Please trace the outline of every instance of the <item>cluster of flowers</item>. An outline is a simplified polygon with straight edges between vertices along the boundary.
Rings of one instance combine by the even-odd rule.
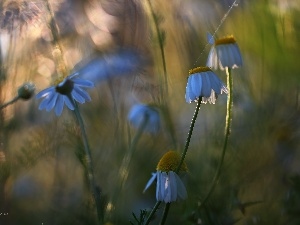
[[[205,67],[198,67],[189,71],[189,75],[186,90],[185,98],[188,103],[201,101],[203,103],[210,103],[215,104],[218,95],[223,93],[223,92],[227,94],[228,90],[224,84],[212,70],[213,69],[219,69],[223,70],[226,68],[234,68],[242,66],[242,57],[238,46],[233,36],[229,36],[224,38],[214,41],[212,37],[209,37],[209,42],[213,45],[209,53],[207,63]],[[177,174],[188,171],[185,163],[184,162],[179,170],[178,168],[181,157],[174,151],[168,152],[162,157],[157,166],[157,170],[148,182],[144,190],[144,191],[148,189],[155,179],[157,180],[156,191],[156,197],[157,201],[162,201],[166,203],[174,202],[178,200],[187,199],[187,192],[185,187]]]
[[[240,67],[242,64],[242,59],[239,48],[233,36],[229,36],[215,41],[211,37],[209,41],[212,45],[208,58],[207,63],[205,67],[198,67],[189,71],[189,75],[186,88],[185,98],[188,103],[200,101],[204,103],[208,102],[214,104],[219,94],[228,92],[227,88],[211,69],[220,69]],[[84,103],[91,100],[90,96],[84,89],[94,87],[93,82],[83,79],[78,77],[80,73],[75,73],[58,82],[54,85],[40,92],[35,96],[38,98],[44,98],[39,105],[39,109],[49,111],[53,109],[58,117],[63,111],[64,104],[71,110],[75,110],[75,102]],[[174,151],[168,151],[161,159],[157,166],[157,172],[153,174],[146,186],[144,191],[148,189],[155,179],[157,180],[156,193],[157,201],[172,202],[187,198],[187,193],[183,184],[178,175],[179,172],[188,171],[184,162],[178,170],[180,156]],[[160,127],[160,119],[158,109],[154,106],[142,104],[137,104],[129,111],[128,119],[134,127],[138,128],[147,120],[143,130],[152,133],[156,133]],[[28,91],[28,88],[24,90]]]

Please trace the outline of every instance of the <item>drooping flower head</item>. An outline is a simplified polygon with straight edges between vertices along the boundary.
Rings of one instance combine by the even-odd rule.
[[[60,116],[63,110],[64,103],[71,110],[75,109],[74,102],[75,100],[82,104],[86,102],[91,100],[89,94],[82,88],[89,88],[94,87],[93,83],[87,80],[82,79],[76,77],[80,74],[76,73],[61,80],[55,81],[56,85],[50,87],[38,93],[36,96],[37,99],[44,98],[39,106],[39,110],[44,110],[49,111],[54,108],[56,116]]]
[[[219,69],[223,70],[227,67],[232,69],[237,68],[242,66],[243,62],[242,63],[242,58],[239,47],[238,46],[235,39],[231,34],[230,36],[224,37],[220,39],[214,40],[212,36],[208,37],[210,43],[213,44],[209,53],[206,65],[211,68],[216,69],[221,68]]]
[[[146,191],[154,181],[157,178],[156,193],[156,197],[157,201],[164,201],[165,203],[174,202],[178,200],[183,200],[187,198],[187,192],[185,187],[179,176],[177,175],[176,171],[182,157],[175,151],[168,151],[160,160],[157,166],[157,172],[152,174],[152,176],[145,187],[144,191]],[[181,166],[179,171],[186,172],[187,167],[184,161]]]
[[[158,111],[156,107],[148,105],[142,104],[135,104],[131,109],[128,115],[128,119],[129,121],[134,127],[139,128],[143,125],[144,126],[144,130],[151,133],[156,133],[159,131],[160,125],[160,116]]]
[[[203,103],[207,103],[208,102],[214,104],[219,94],[222,94],[222,92],[227,93],[228,91],[224,84],[223,83],[213,71],[208,67],[197,67],[197,68],[190,70],[187,84],[186,89],[186,95],[185,93],[186,102],[190,103],[194,101],[196,102],[200,99]]]

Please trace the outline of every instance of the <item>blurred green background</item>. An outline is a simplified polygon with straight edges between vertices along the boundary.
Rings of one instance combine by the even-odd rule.
[[[66,67],[71,71],[75,65],[83,66],[91,57],[98,57],[106,62],[122,48],[135,50],[144,61],[135,70],[101,81],[95,80],[96,87],[89,92],[93,101],[80,106],[91,147],[96,181],[101,193],[105,224],[128,224],[133,221],[132,212],[138,215],[141,209],[151,209],[155,203],[155,184],[143,195],[143,190],[162,155],[169,150],[182,151],[196,103],[187,104],[184,99],[188,70],[194,67],[205,65],[209,48],[206,38],[206,32],[215,33],[217,38],[233,33],[240,48],[244,63],[243,67],[233,70],[234,85],[232,130],[220,180],[215,191],[204,207],[198,208],[210,186],[219,161],[223,142],[226,110],[226,95],[220,95],[215,105],[203,104],[200,110],[186,160],[189,171],[183,178],[188,192],[188,200],[171,204],[167,224],[215,224],[219,225],[282,224],[295,225],[300,224],[300,210],[299,101],[300,3],[296,0],[256,0],[240,1],[233,7],[228,16],[224,18],[234,1],[204,1],[199,0],[151,1],[158,23],[160,32],[164,33],[164,50],[166,65],[167,79],[165,79],[160,47],[155,26],[147,1],[50,1],[53,8],[55,19],[59,29]],[[61,224],[94,224],[94,212],[83,164],[83,150],[80,133],[72,113],[65,107],[62,117],[56,117],[53,112],[38,111],[39,101],[33,98],[28,101],[20,101],[0,111],[0,224],[8,225]],[[0,99],[1,105],[16,96],[17,88],[25,81],[34,81],[38,92],[51,85],[51,78],[56,76],[54,55],[48,16],[43,1],[6,1],[0,3],[1,15],[1,54]],[[139,141],[127,172],[128,177],[124,186],[119,188],[119,171],[122,160],[128,153],[130,142],[137,131],[127,122],[127,115],[131,106],[138,102],[155,104],[161,108],[162,124],[160,132],[154,135],[144,133]],[[111,61],[98,71],[109,70],[111,65],[117,71],[124,72],[117,62]],[[161,206],[152,224],[158,224],[162,213]],[[225,84],[226,76],[225,71],[215,71]]]

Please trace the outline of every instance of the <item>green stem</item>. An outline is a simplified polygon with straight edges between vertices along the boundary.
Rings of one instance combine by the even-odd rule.
[[[103,216],[101,212],[100,197],[100,193],[98,193],[97,188],[95,182],[93,169],[92,160],[90,149],[86,132],[84,125],[77,103],[72,99],[69,99],[73,102],[75,110],[74,108],[74,110],[77,121],[81,130],[82,137],[83,141],[85,154],[86,160],[86,167],[90,189],[94,199],[96,208],[97,216],[96,224],[99,224],[101,220],[102,222],[103,220]]]
[[[207,194],[201,203],[202,204],[198,207],[200,208],[204,205],[209,198],[213,192],[218,182],[221,173],[221,169],[224,161],[228,141],[231,130],[232,115],[233,101],[232,95],[233,93],[233,80],[230,68],[226,68],[227,80],[227,88],[228,88],[227,105],[226,121],[225,128],[225,137],[222,152],[220,161],[215,175],[213,179],[212,184]]]
[[[183,163],[186,156],[187,151],[189,147],[189,145],[192,135],[194,127],[197,117],[200,107],[201,103],[201,97],[200,97],[197,103],[197,105],[192,119],[190,127],[186,141],[185,147],[182,155],[181,160],[175,172],[178,174]]]
[[[160,225],[164,225],[167,218],[168,213],[170,208],[171,203],[167,203],[165,206],[165,209],[164,210],[162,219]]]
[[[200,97],[197,103],[197,105],[193,116],[188,134],[184,150],[182,155],[181,160],[175,172],[178,173],[180,170],[181,166],[183,163],[186,156],[187,151],[189,147],[189,145],[191,138],[193,130],[196,120],[200,108],[201,102],[201,97]],[[159,201],[158,201],[152,210],[145,224],[145,225],[149,224],[150,221],[152,217],[156,211],[161,202]],[[161,224],[164,224],[167,217],[168,211],[169,211],[170,203],[167,203],[165,207],[165,208]]]
[[[8,102],[7,102],[0,106],[0,110],[1,110],[10,105],[14,103],[18,100],[19,100],[19,96],[17,96],[11,100]]]
[[[150,0],[147,0],[150,10],[152,18],[154,22],[155,30],[156,31],[159,43],[160,52],[162,60],[163,68],[164,79],[163,83],[165,84],[165,90],[166,94],[168,93],[168,89],[167,74],[166,63],[164,49],[164,41],[160,31],[158,21],[153,9],[153,7]],[[162,96],[162,101],[163,99],[163,94],[164,96],[163,90],[161,94]]]
[[[149,120],[149,115],[146,115],[144,120],[142,124],[141,123],[136,133],[131,142],[128,153],[124,158],[121,165],[119,172],[119,174],[121,177],[121,182],[120,189],[122,189],[127,179],[128,175],[127,171],[129,167],[131,160],[135,151],[135,148]],[[120,192],[119,190],[117,194],[121,193]]]
[[[146,221],[144,225],[148,225],[149,224],[151,220],[158,208],[161,203],[161,201],[157,201],[151,212]]]

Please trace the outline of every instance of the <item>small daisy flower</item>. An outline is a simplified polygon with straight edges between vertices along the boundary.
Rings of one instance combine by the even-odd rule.
[[[144,130],[150,133],[156,133],[159,131],[160,127],[160,116],[158,111],[155,107],[147,105],[141,104],[135,104],[131,109],[128,115],[128,119],[131,124],[135,127],[137,128],[141,127],[143,123],[146,123],[144,127]]]
[[[36,96],[37,99],[44,98],[39,106],[39,110],[44,110],[49,111],[54,108],[55,113],[58,117],[62,114],[64,103],[70,110],[74,110],[74,100],[82,104],[86,102],[91,100],[90,95],[82,88],[89,88],[94,87],[94,84],[90,81],[75,77],[78,76],[78,72],[74,74],[69,76],[55,86],[52,86],[38,93]]]
[[[163,156],[160,160],[157,166],[157,172],[152,174],[152,176],[146,185],[144,192],[148,189],[155,179],[157,180],[156,191],[156,197],[157,201],[163,201],[166,203],[174,202],[178,200],[183,200],[187,198],[187,192],[185,187],[183,183],[180,178],[175,171],[176,171],[182,157],[175,151],[170,151],[163,155]],[[183,163],[179,171],[187,171],[187,167],[185,163]]]
[[[217,96],[223,92],[227,94],[228,90],[227,89],[222,82],[214,72],[208,67],[197,67],[197,68],[190,70],[187,84],[186,89],[186,95],[185,93],[186,102],[190,103],[194,101],[196,102],[199,101],[202,97],[202,102],[205,103],[209,102],[210,103],[215,104],[215,102],[217,98]]]
[[[210,44],[214,44],[213,45],[209,53],[206,65],[209,67],[216,69],[221,68],[219,69],[223,70],[227,67],[232,69],[237,68],[242,66],[243,62],[242,63],[242,58],[239,47],[238,46],[233,36],[232,35],[216,40],[214,40],[212,36],[208,39]]]

